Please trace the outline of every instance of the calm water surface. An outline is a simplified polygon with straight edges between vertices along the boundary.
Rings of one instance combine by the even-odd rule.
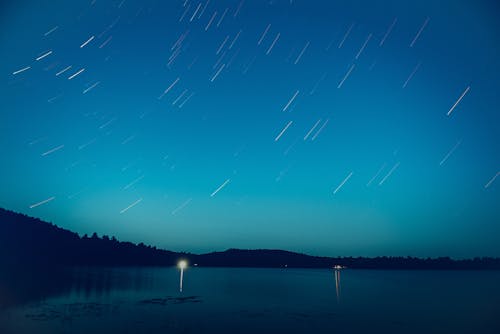
[[[184,272],[183,291],[179,292],[179,270],[175,268],[80,268],[39,273],[2,273],[0,284],[0,334],[46,333],[265,333],[269,332],[302,333],[500,333],[500,271],[398,271],[347,270],[285,269],[210,268],[190,267]]]

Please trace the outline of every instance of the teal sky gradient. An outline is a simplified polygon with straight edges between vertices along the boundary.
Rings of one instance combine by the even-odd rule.
[[[228,248],[279,248],[323,255],[500,256],[500,178],[490,182],[500,170],[499,105],[500,69],[498,5],[495,1],[244,1],[235,17],[240,1],[210,1],[200,18],[199,14],[207,1],[108,1],[4,1],[0,8],[0,93],[0,206],[35,216],[80,233],[98,233],[175,250],[203,252]],[[175,60],[168,65],[174,43],[187,32]],[[468,86],[469,90],[448,117],[447,113]],[[157,98],[179,77],[179,81],[161,99]],[[320,118],[320,123],[306,141],[305,135]],[[427,23],[412,47],[412,41],[428,17]],[[282,110],[297,90],[298,94],[288,109]],[[271,28],[259,46],[258,42],[269,23]],[[291,125],[278,140],[274,139],[291,120]],[[211,194],[229,178],[227,185],[211,198]],[[381,47],[381,41],[396,18],[396,22]],[[270,53],[266,54],[278,32],[280,36]],[[338,89],[339,84],[352,65],[354,69]],[[86,70],[71,80],[67,78],[81,68]],[[223,22],[216,26],[225,8],[229,8]],[[403,89],[404,83],[420,62],[418,69]],[[316,131],[328,119],[328,123],[312,141]],[[217,15],[207,31],[206,26],[215,11]],[[58,77],[57,73],[71,64],[72,68]],[[79,46],[92,36],[96,36],[84,48]],[[340,49],[339,45],[352,24],[351,30]],[[35,207],[30,206],[53,197],[51,201]],[[49,51],[53,53],[40,60],[34,59]],[[344,186],[333,192],[352,171]],[[47,155],[42,154],[63,145],[61,149]],[[364,50],[355,58],[370,34]],[[218,77],[210,81],[224,63]],[[31,69],[12,74],[29,65]],[[187,15],[178,22],[188,5]],[[137,205],[119,213],[138,200]],[[456,144],[456,149],[440,164]],[[369,182],[384,165],[379,175]]]

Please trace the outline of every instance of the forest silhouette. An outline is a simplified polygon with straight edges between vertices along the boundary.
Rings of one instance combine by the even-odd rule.
[[[356,269],[445,269],[449,270],[468,269],[500,269],[500,258],[485,257],[469,259],[452,259],[448,257],[429,258],[380,256],[376,257],[321,257],[280,250],[258,249],[254,250],[234,249],[204,254],[196,254],[164,250],[142,243],[123,242],[107,235],[99,236],[95,233],[81,236],[76,233],[32,217],[0,208],[0,264],[3,268],[21,266],[41,267],[68,266],[173,266],[181,259],[186,259],[191,265],[227,267],[263,267],[332,268],[336,265]]]

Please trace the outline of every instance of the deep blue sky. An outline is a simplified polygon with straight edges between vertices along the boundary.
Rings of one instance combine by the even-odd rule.
[[[97,232],[136,242],[141,241],[174,250],[201,252],[230,248],[279,248],[326,255],[500,256],[500,178],[492,180],[500,170],[499,107],[500,39],[499,8],[495,1],[236,1],[103,1],[3,1],[0,10],[1,91],[0,114],[0,206],[47,220],[80,233]],[[68,80],[83,67],[85,71]],[[174,82],[172,89],[161,95]]]

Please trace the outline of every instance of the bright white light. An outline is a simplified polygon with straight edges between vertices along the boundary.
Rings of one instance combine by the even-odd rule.
[[[184,260],[182,260],[178,262],[178,267],[181,269],[185,269],[187,266],[187,262]]]

